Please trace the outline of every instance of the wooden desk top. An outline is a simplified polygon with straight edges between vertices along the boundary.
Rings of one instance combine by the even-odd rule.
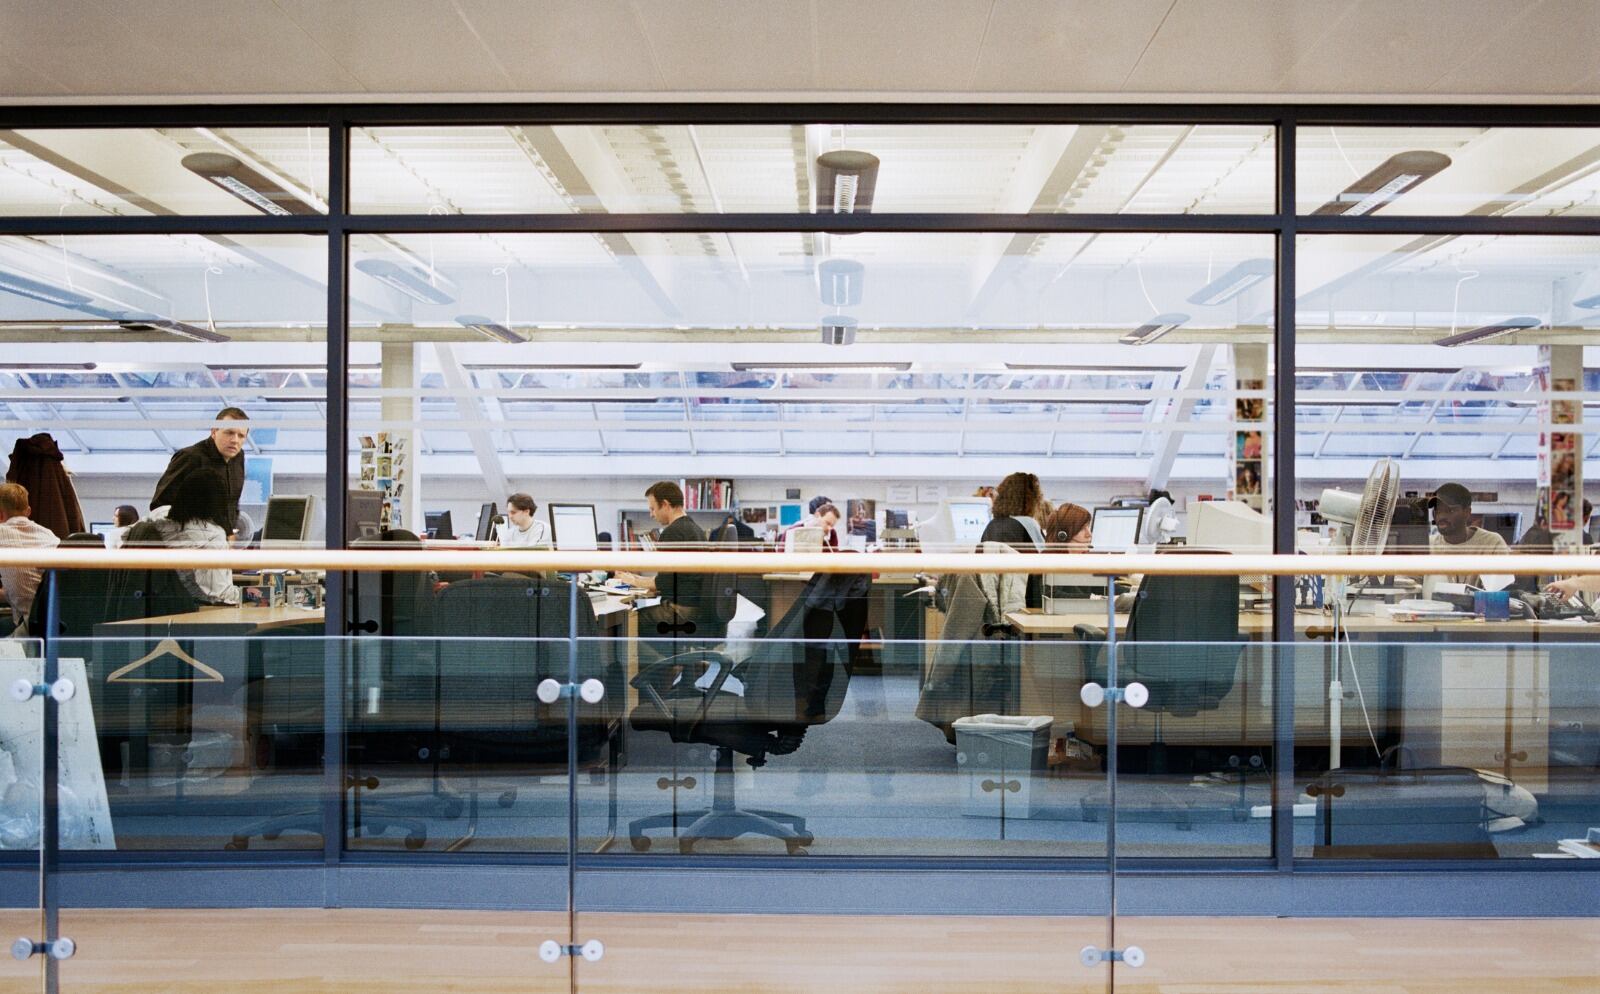
[[[282,606],[273,607],[208,605],[191,612],[146,618],[102,623],[95,628],[111,635],[117,634],[116,629],[148,628],[153,627],[229,629],[237,633],[259,633],[301,624],[323,622],[325,615],[322,609],[309,610]],[[592,602],[596,617],[610,625],[626,620],[632,606],[620,595],[608,594],[605,602]]]
[[[881,574],[873,577],[871,582],[875,585],[915,585],[918,579],[912,574]],[[809,572],[780,572],[762,574],[762,579],[771,582],[797,582],[802,583],[810,580],[813,574]]]
[[[1560,637],[1572,632],[1582,638],[1600,638],[1600,625],[1518,620],[1491,623],[1474,618],[1445,618],[1410,622],[1375,616],[1362,615],[1346,617],[1346,630],[1359,635],[1385,635],[1410,637],[1422,634],[1465,633],[1522,640],[1531,636]],[[1086,602],[1084,611],[1049,616],[1035,611],[1011,612],[1006,618],[1027,637],[1072,637],[1075,624],[1088,624],[1103,628],[1106,622],[1103,602]],[[1241,612],[1240,629],[1243,634],[1265,638],[1271,631],[1272,621],[1270,613]],[[1304,634],[1313,629],[1332,628],[1332,616],[1318,611],[1295,613],[1295,631]],[[1128,615],[1120,612],[1116,617],[1118,632],[1125,631]],[[1102,607],[1100,611],[1088,610],[1087,605],[1097,603]]]

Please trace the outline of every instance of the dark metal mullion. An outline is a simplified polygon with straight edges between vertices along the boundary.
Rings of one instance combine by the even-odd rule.
[[[1153,233],[1185,232],[1238,234],[1270,233],[1278,227],[1273,214],[1070,214],[965,212],[876,214],[806,214],[795,212],[758,213],[598,213],[451,215],[402,214],[349,217],[347,229],[351,234],[476,233],[616,232],[621,233],[832,232],[1083,233],[1118,232]],[[48,229],[50,218],[37,222]]]
[[[114,215],[86,217],[22,216],[0,218],[0,235],[129,235],[134,234],[157,235],[187,234],[206,235],[305,234],[320,235],[329,229],[328,219],[320,215],[284,216],[250,213],[234,215],[150,215],[130,216]]]
[[[333,110],[326,120],[329,137],[329,208],[327,238],[325,498],[325,547],[342,549],[345,539],[348,414],[348,298],[346,284],[348,241],[344,226],[348,204],[348,133],[343,115]],[[323,805],[321,804],[326,908],[338,906],[338,880],[344,840],[345,701],[347,628],[346,575],[332,570],[325,576]]]
[[[41,934],[38,940],[48,945],[61,938],[59,924],[61,882],[60,878],[59,731],[60,705],[47,693],[36,698],[42,710],[40,789],[39,889]],[[60,615],[59,570],[48,570],[42,576],[42,585],[36,593],[45,597],[43,645],[44,654],[40,684],[51,688],[60,677],[60,641],[58,637]],[[44,957],[43,994],[57,994],[59,987],[59,961],[46,950]],[[17,775],[25,775],[25,771],[17,770]],[[88,693],[87,686],[79,692]]]
[[[1500,234],[1511,235],[1600,235],[1600,216],[1530,216],[1526,215],[1460,216],[1377,215],[1354,217],[1332,215],[1301,215],[1294,219],[1299,230],[1308,234],[1402,234],[1435,235]]]
[[[1284,556],[1295,552],[1295,434],[1296,342],[1295,335],[1297,218],[1295,214],[1297,121],[1291,113],[1278,123],[1277,197],[1279,230],[1276,248],[1276,294],[1273,367],[1275,371],[1273,382],[1273,552]],[[1294,605],[1295,577],[1283,575],[1273,577],[1273,630],[1268,652],[1273,664],[1272,851],[1279,872],[1293,872],[1294,805]]]

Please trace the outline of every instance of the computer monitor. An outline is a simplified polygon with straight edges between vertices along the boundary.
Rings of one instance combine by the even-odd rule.
[[[988,501],[981,498],[953,498],[944,500],[931,518],[917,526],[919,546],[926,552],[974,552],[992,516],[992,510]]]
[[[347,547],[359,541],[369,541],[379,539],[381,532],[381,519],[384,497],[382,492],[374,490],[350,490],[347,495],[345,537]]]
[[[1196,501],[1189,505],[1187,544],[1192,547],[1242,554],[1266,554],[1272,551],[1271,536],[1268,519],[1260,512],[1246,504],[1235,501]]]
[[[885,529],[904,529],[909,527],[909,511],[900,509],[890,509],[885,511]]]
[[[598,549],[597,529],[595,507],[591,504],[562,504],[552,503],[548,505],[553,543],[558,551],[593,551]]]
[[[488,502],[481,505],[474,538],[478,541],[489,541],[495,538],[493,527],[493,520],[497,515],[497,504],[493,502]]]
[[[1100,507],[1093,510],[1091,549],[1097,552],[1131,552],[1137,543],[1144,507]]]
[[[450,510],[425,512],[425,521],[426,537],[434,539],[452,539],[456,538]]]
[[[262,532],[262,548],[302,546],[309,542],[313,534],[315,511],[315,497],[309,496],[272,495],[268,500]]]
[[[89,529],[92,533],[100,536],[104,539],[108,539],[111,534],[116,531],[117,527],[113,522],[94,522],[90,524]]]
[[[1520,535],[1521,514],[1517,512],[1485,512],[1474,516],[1481,519],[1479,526],[1486,530],[1499,534],[1509,546],[1515,543]]]

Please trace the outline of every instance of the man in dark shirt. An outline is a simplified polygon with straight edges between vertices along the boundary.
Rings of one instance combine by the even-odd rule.
[[[227,482],[224,497],[226,522],[217,522],[227,532],[231,532],[238,519],[239,503],[244,483],[245,459],[242,453],[248,434],[248,427],[229,425],[212,429],[208,438],[175,452],[156,487],[149,506],[152,510],[172,504],[180,481],[192,473],[205,469],[214,469]],[[238,407],[226,407],[216,415],[217,422],[248,421],[248,416]]]
[[[644,591],[647,595],[659,593],[662,602],[639,613],[640,633],[691,637],[704,616],[703,593],[704,577],[696,574],[661,571],[652,578],[620,571],[617,578]],[[656,541],[659,550],[704,550],[707,546],[706,533],[684,510],[684,496],[680,487],[671,481],[660,481],[648,488],[646,494],[649,510],[656,522],[663,526]]]

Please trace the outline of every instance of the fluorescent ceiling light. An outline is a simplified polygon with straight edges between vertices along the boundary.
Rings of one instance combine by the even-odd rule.
[[[478,332],[488,338],[510,344],[524,343],[526,339],[518,333],[486,316],[484,315],[457,315],[456,320],[461,326]]]
[[[240,161],[234,156],[221,153],[201,152],[185,156],[180,162],[185,168],[266,214],[281,216],[295,215],[306,216],[318,215],[319,211],[273,181]]]
[[[1454,347],[1488,341],[1512,334],[1518,331],[1539,327],[1541,323],[1539,319],[1529,316],[1518,316],[1474,329],[1447,336],[1437,340],[1433,344],[1446,347]]]
[[[1190,315],[1180,312],[1171,312],[1158,315],[1136,329],[1122,336],[1120,340],[1121,344],[1134,345],[1144,345],[1155,341],[1164,336],[1190,319]]]
[[[1256,258],[1243,261],[1207,284],[1194,294],[1187,298],[1189,303],[1204,306],[1215,306],[1231,300],[1248,288],[1270,277],[1274,268],[1273,261],[1263,258]]]
[[[353,264],[357,270],[422,303],[439,305],[454,303],[454,298],[436,287],[424,274],[401,266],[391,261],[382,259],[362,259]]]
[[[822,344],[828,345],[847,346],[854,343],[858,324],[855,318],[842,315],[834,315],[823,318],[820,330]]]
[[[864,265],[858,261],[842,259],[829,259],[818,265],[819,292],[821,301],[826,305],[837,307],[860,305],[863,296]]]
[[[858,363],[844,362],[736,362],[729,365],[735,371],[796,371],[815,370],[863,372],[905,372],[912,368],[912,362],[862,362]]]
[[[175,320],[156,318],[119,320],[118,324],[122,329],[130,331],[161,331],[190,341],[201,342],[221,342],[232,341],[229,337],[202,327]]]
[[[0,290],[46,303],[67,308],[81,308],[91,303],[92,298],[87,295],[70,290],[4,270],[0,270]]]
[[[1312,214],[1324,216],[1331,215],[1358,216],[1372,213],[1450,165],[1450,157],[1438,152],[1413,150],[1395,154],[1369,173],[1354,182],[1333,200],[1316,209]]]
[[[850,150],[835,150],[818,156],[816,162],[817,169],[816,208],[819,212],[830,212],[839,214],[862,213],[871,211],[880,159],[869,153]]]

